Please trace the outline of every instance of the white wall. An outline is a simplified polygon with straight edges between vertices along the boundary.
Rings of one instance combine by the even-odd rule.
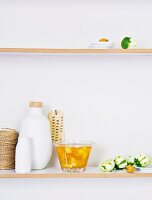
[[[95,145],[91,155],[90,164],[95,166],[100,160],[112,157],[118,154],[126,155],[141,152],[151,154],[152,112],[152,95],[151,91],[152,79],[152,55],[110,55],[49,55],[45,56],[35,55],[24,56],[8,55],[3,55],[0,55],[0,90],[1,94],[0,105],[0,127],[7,127],[18,128],[19,121],[25,110],[29,100],[39,99],[44,101],[46,106],[57,107],[61,108],[65,114],[65,122],[66,138],[71,139],[85,139],[94,141]],[[152,48],[152,42],[151,38],[152,32],[151,24],[152,12],[152,2],[140,0],[129,1],[111,0],[105,1],[93,0],[74,1],[66,0],[36,0],[22,0],[6,0],[4,1],[0,0],[0,47],[37,47],[60,48],[86,48],[90,41],[94,41],[102,37],[107,37],[116,42],[116,46],[119,47],[120,39],[127,35],[135,38],[139,47]],[[91,199],[94,197],[99,198],[99,196],[106,197],[109,193],[109,200],[113,196],[117,196],[118,192],[123,195],[124,199],[135,196],[141,199],[149,194],[151,180],[143,179],[125,180],[127,179],[117,180],[66,180],[64,185],[64,180],[4,180],[0,179],[0,193],[4,200],[17,200],[23,198],[26,194],[29,199],[32,190],[35,198],[40,199],[44,198],[49,199],[57,193],[56,199],[65,198],[69,194],[73,195],[73,199],[78,199],[78,191],[82,193],[83,198]],[[140,195],[135,194],[137,189]],[[7,197],[7,193],[12,194]]]

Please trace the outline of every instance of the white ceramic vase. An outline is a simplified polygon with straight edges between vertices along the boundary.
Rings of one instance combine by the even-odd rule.
[[[31,151],[30,142],[29,138],[25,137],[19,137],[17,146],[16,146],[15,163],[15,169],[16,173],[27,173],[31,172]]]
[[[49,121],[42,112],[42,102],[30,102],[30,106],[29,111],[24,117],[21,122],[20,131],[20,136],[29,137],[31,141],[31,155],[32,169],[41,169],[45,168],[50,160],[52,153],[52,144],[50,130],[50,126]]]

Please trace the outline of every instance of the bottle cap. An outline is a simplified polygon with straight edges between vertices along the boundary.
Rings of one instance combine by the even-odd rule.
[[[29,101],[29,107],[41,108],[43,106],[43,102],[35,102],[31,101],[30,103]]]

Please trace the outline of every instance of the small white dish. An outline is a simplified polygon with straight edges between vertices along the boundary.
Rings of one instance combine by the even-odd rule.
[[[113,48],[115,44],[110,42],[94,42],[96,43],[91,43],[89,46],[89,48],[100,49],[106,49]]]

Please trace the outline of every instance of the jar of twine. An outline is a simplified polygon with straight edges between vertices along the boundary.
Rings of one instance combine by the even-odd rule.
[[[14,169],[15,167],[15,152],[16,146],[18,139],[18,134],[14,129],[10,129],[6,128],[5,129],[1,128],[3,129],[0,129],[0,169],[6,170],[10,169]]]

